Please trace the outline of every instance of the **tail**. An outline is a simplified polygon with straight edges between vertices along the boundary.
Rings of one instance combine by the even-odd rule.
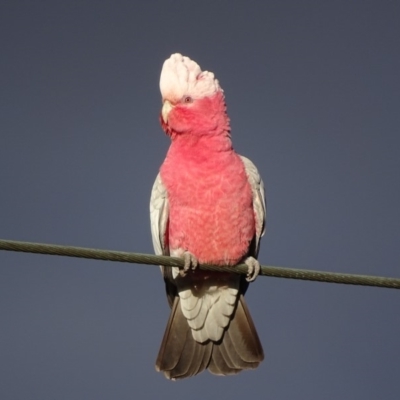
[[[181,379],[195,375],[207,369],[212,373],[218,375],[233,375],[243,370],[256,368],[264,358],[263,350],[256,330],[245,301],[244,297],[240,294],[234,314],[221,340],[217,342],[209,341],[202,343],[195,341],[187,321],[181,310],[179,295],[175,297],[170,316],[156,362],[156,371],[163,371],[167,379]]]

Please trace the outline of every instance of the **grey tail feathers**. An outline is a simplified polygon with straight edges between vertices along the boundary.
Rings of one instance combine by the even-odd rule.
[[[212,373],[218,375],[233,375],[243,370],[256,368],[264,358],[263,350],[256,330],[242,293],[238,300],[236,309],[229,324],[224,333],[222,339],[217,342],[209,341],[201,343],[194,340],[188,323],[181,310],[179,295],[175,297],[171,312],[160,348],[156,363],[156,370],[163,372],[168,379],[181,379],[193,376],[207,369]]]

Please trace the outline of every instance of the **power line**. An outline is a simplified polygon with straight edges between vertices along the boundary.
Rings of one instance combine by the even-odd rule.
[[[0,250],[34,253],[102,260],[123,262],[152,265],[163,265],[169,267],[177,266],[183,268],[183,260],[179,258],[166,256],[161,256],[146,254],[125,252],[68,246],[6,240],[0,240]],[[400,289],[400,278],[395,278],[361,275],[337,273],[310,270],[287,268],[271,266],[261,266],[260,275],[265,276],[335,283],[370,286]],[[247,265],[241,264],[233,267],[227,266],[222,267],[203,264],[198,267],[205,270],[233,272],[243,274],[247,274]]]

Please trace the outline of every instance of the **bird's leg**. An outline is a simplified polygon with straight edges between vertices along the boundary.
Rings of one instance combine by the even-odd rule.
[[[184,260],[184,268],[179,270],[179,275],[182,277],[186,276],[189,270],[193,270],[194,271],[198,266],[198,261],[196,257],[191,253],[189,251],[185,251],[182,255],[182,256]]]
[[[260,264],[254,257],[247,257],[244,261],[248,268],[246,279],[249,282],[253,282],[257,277],[258,276],[261,269]]]

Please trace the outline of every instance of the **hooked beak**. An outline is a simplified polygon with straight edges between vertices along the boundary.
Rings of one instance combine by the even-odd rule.
[[[165,100],[163,104],[161,112],[162,118],[165,124],[168,120],[168,115],[173,108],[173,105],[167,100]]]

